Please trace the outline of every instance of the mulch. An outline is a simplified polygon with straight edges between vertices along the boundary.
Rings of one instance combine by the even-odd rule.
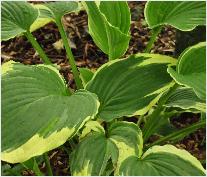
[[[91,37],[88,33],[87,20],[87,15],[85,11],[81,11],[77,14],[73,13],[65,16],[64,22],[74,56],[78,67],[86,67],[95,70],[103,64],[107,62],[107,55],[102,52],[94,43]],[[75,88],[73,77],[67,60],[65,51],[60,44],[60,35],[56,26],[54,23],[50,23],[33,33],[37,40],[41,45],[52,62],[57,64],[61,67],[60,72],[64,77],[69,87]],[[128,50],[123,57],[136,53],[143,52],[150,38],[150,31],[147,27],[143,12],[145,2],[129,2],[129,6],[131,10],[131,38]],[[24,36],[21,36],[1,43],[1,62],[3,63],[10,60],[18,61],[19,62],[30,65],[38,64],[42,63],[38,55]],[[187,150],[205,164],[206,144],[206,131],[204,128],[196,131],[176,144],[177,147]],[[151,52],[172,56],[174,55],[176,39],[175,38],[176,30],[168,25],[167,27],[163,28]],[[54,175],[68,175],[68,154],[64,149],[58,148],[50,152],[50,160],[54,171]],[[199,119],[199,115],[190,113],[185,113],[175,119],[174,117],[172,122],[175,127],[182,128],[198,121]],[[23,175],[34,175],[32,171],[27,170],[23,171]],[[41,166],[42,171],[46,171],[44,162]],[[66,148],[70,145],[66,143]]]

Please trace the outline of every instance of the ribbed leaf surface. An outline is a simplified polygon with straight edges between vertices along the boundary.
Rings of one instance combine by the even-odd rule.
[[[1,17],[1,40],[7,40],[23,33],[30,29],[30,27],[37,18],[38,16],[38,10],[32,7],[29,3],[21,1],[5,1],[1,2],[1,12],[2,16]]]
[[[50,11],[54,19],[55,18],[60,18],[66,14],[76,10],[78,7],[78,2],[72,1],[67,1],[69,2],[65,1],[60,2],[56,1],[58,2],[53,2],[45,3],[44,5],[49,8]]]
[[[173,85],[172,80],[167,72],[167,68],[168,64],[175,64],[176,60],[170,57],[162,55],[152,54],[137,54],[124,59],[109,62],[105,64],[97,70],[92,79],[86,86],[86,89],[98,95],[101,105],[99,110],[100,118],[107,121],[124,116],[129,116],[134,114],[139,115],[145,114],[158,100],[161,94]]]
[[[87,1],[84,4],[88,14],[88,22],[89,32],[97,46],[105,53],[109,55],[109,59],[115,59],[121,57],[126,51],[127,50],[130,38],[129,34],[130,24],[130,13],[129,8],[126,2],[122,1],[107,2],[101,1],[99,5],[95,2],[91,2]]]
[[[92,118],[96,115],[99,104],[95,95],[84,90],[77,92],[71,96],[68,96],[68,91],[64,81],[58,71],[52,67],[43,65],[27,66],[19,63],[10,62],[3,64],[2,71],[2,144],[1,148],[2,152],[1,156],[3,161],[6,161],[12,163],[22,162],[34,156],[40,155],[45,152],[55,148],[61,145],[69,138],[74,135],[77,131],[84,123],[88,119]]]
[[[205,175],[205,171],[204,169],[198,160],[185,150],[180,150],[175,147],[171,145],[166,145],[164,146],[155,146],[145,152],[141,159],[135,156],[131,156],[126,159],[121,165],[120,169],[119,170],[119,175],[126,176],[198,176]]]
[[[111,157],[114,167],[119,167],[121,162],[131,155],[137,155],[141,154],[142,146],[142,137],[141,130],[134,123],[124,122],[118,122],[113,124],[112,124],[107,135],[100,131],[93,132],[81,141],[78,146],[72,154],[70,166],[71,171],[73,175],[80,175],[84,176],[97,175],[102,175],[106,167],[107,162]]]
[[[171,1],[167,2],[161,1],[158,2],[154,1],[148,1],[145,7],[145,18],[150,28],[154,28],[161,25],[170,25],[180,30],[185,31],[189,31],[195,28],[196,26],[201,25],[205,25],[206,23],[206,2],[202,1]]]
[[[174,91],[167,101],[165,105],[165,106],[170,107],[176,107],[187,110],[194,111],[199,111],[206,112],[206,105],[204,101],[203,101],[199,98],[197,96],[191,88],[187,88],[181,87],[182,88],[178,88],[175,92]]]
[[[178,84],[184,85],[193,89],[197,95],[197,96],[203,100],[205,100],[206,96],[206,46],[205,42],[202,42],[187,49],[183,52],[179,58],[179,61],[177,65],[176,71],[171,68],[169,66],[168,71],[170,74]]]
[[[30,32],[32,32],[40,28],[53,21],[53,17],[51,13],[48,9],[47,7],[42,4],[34,4],[33,6],[36,10],[37,8],[39,12],[39,16],[38,17],[31,26],[30,28]]]

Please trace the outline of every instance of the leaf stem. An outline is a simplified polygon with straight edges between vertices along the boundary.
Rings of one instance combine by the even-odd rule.
[[[148,43],[145,50],[144,49],[144,53],[150,53],[151,48],[152,48],[155,41],[156,41],[156,37],[157,37],[161,30],[162,26],[158,26],[160,27],[157,27],[151,30],[151,33],[152,35],[149,42]]]
[[[75,82],[78,89],[82,89],[83,87],[82,81],[81,80],[79,76],[79,72],[76,66],[74,57],[72,53],[71,49],[69,45],[67,36],[64,30],[63,23],[62,25],[61,18],[56,18],[56,23],[58,27],[61,37],[63,41],[64,47],[65,47],[68,59],[71,66],[74,77]]]
[[[186,136],[195,131],[200,128],[205,127],[206,123],[205,121],[202,121],[198,122],[194,124],[180,130],[172,133],[166,136],[161,138],[148,146],[147,148],[151,147],[151,146],[163,143],[163,142],[171,140],[176,139],[176,137],[182,136],[183,133],[188,132],[188,134],[184,136]]]
[[[49,176],[53,176],[52,168],[51,167],[48,155],[49,154],[45,153],[43,155],[46,166],[47,170]]]
[[[141,124],[144,119],[144,115],[141,115],[141,117],[140,115],[137,123],[137,124],[139,128]]]
[[[43,50],[39,44],[36,40],[35,37],[31,34],[32,33],[28,31],[24,33],[27,38],[30,42],[34,48],[38,53],[41,58],[45,64],[51,65],[52,64],[51,62]]]
[[[43,176],[43,174],[40,170],[37,162],[34,156],[34,164],[33,169],[32,169],[37,176]]]

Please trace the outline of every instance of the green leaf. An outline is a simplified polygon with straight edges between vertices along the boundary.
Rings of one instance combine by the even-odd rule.
[[[200,2],[196,1],[190,1],[192,2],[186,1],[172,1],[168,2],[160,1],[159,2],[153,1],[148,1],[146,5],[145,6],[145,18],[150,28],[152,29],[158,26],[166,25],[170,25],[182,31],[188,31],[193,30],[196,26],[201,25],[205,25],[206,23],[206,3],[201,1]]]
[[[70,166],[71,171],[72,175],[79,175],[85,176],[102,175],[110,158],[115,167],[119,167],[121,162],[131,155],[135,155],[139,156],[142,152],[142,146],[143,146],[141,130],[137,126],[136,124],[127,122],[117,122],[112,124],[109,128],[108,132],[105,133],[100,131],[99,132],[95,131],[92,132],[80,142],[78,146],[71,155]]]
[[[38,10],[34,8],[33,7],[33,6],[26,2],[20,1],[4,1],[2,2],[1,3],[1,12],[2,16],[1,21],[2,26],[1,27],[1,40],[5,41],[15,37],[18,35],[20,35],[25,32],[30,30],[30,27],[37,18],[38,16]]]
[[[135,156],[131,156],[126,159],[121,165],[121,166],[119,170],[119,175],[124,176],[198,176],[205,175],[205,171],[200,162],[188,152],[185,150],[181,150],[171,145],[166,145],[164,146],[154,146],[146,151],[141,158],[139,158]]]
[[[188,136],[192,133],[201,128],[204,128],[206,125],[206,120],[201,120],[203,121],[200,121],[189,126],[173,132],[174,133],[171,133],[163,137],[149,145],[151,146],[155,145],[160,144],[166,141],[171,141],[176,142],[183,139],[184,137]]]
[[[181,88],[176,89],[168,99],[165,105],[167,107],[175,107],[194,112],[198,112],[203,111],[201,112],[206,112],[206,103],[199,98],[197,96],[191,88],[179,87]]]
[[[177,65],[176,71],[170,67],[169,66],[168,71],[175,81],[179,84],[193,89],[198,97],[203,100],[207,99],[206,98],[206,45],[204,41],[186,49],[180,56]]]
[[[23,162],[35,156],[40,155],[65,143],[67,139],[74,135],[83,125],[88,120],[92,118],[96,115],[98,109],[99,103],[96,96],[88,91],[82,90],[78,91],[71,96],[68,96],[68,89],[62,77],[54,67],[46,65],[27,66],[19,63],[12,62],[8,62],[2,65],[2,144],[1,148],[2,152],[1,154],[2,160],[12,163]]]
[[[66,14],[74,11],[78,8],[78,2],[70,1],[62,1],[60,2],[53,2],[45,3],[44,5],[47,7],[51,14],[48,14],[48,16],[52,16],[54,20],[55,19],[59,19]],[[46,13],[45,14],[46,16]]]
[[[96,93],[99,98],[101,105],[99,110],[99,114],[100,118],[106,121],[110,121],[116,118],[124,116],[140,115],[144,115],[160,98],[164,91],[168,90],[173,84],[172,80],[167,72],[167,65],[175,65],[176,60],[170,57],[162,55],[154,54],[136,54],[138,55],[133,55],[125,59],[122,59],[109,62],[105,64],[97,70],[92,79],[86,86],[86,89],[91,92]]]
[[[54,21],[55,17],[53,13],[54,11],[55,15],[60,15],[60,18],[64,15],[72,11],[75,12],[77,12],[81,10],[81,8],[80,3],[76,2],[51,2],[48,4],[49,3],[39,4],[34,4],[33,7],[39,10],[39,16],[36,20],[32,25],[30,29],[31,33],[32,32],[44,26],[49,23]]]
[[[84,86],[91,80],[94,74],[94,72],[87,68],[79,68],[80,76],[81,79]]]
[[[53,17],[51,13],[50,12],[47,7],[42,4],[36,4],[32,6],[37,9],[38,9],[39,13],[39,16],[38,17],[31,26],[30,28],[30,32],[32,32],[40,28],[53,21]]]
[[[109,55],[110,60],[119,58],[120,57],[125,53],[128,47],[130,38],[129,34],[130,24],[130,11],[126,1],[121,1],[107,2],[101,1],[99,4],[95,2],[89,1],[85,1],[84,5],[88,14],[88,22],[89,32],[93,39],[96,45],[105,53]]]
[[[6,164],[5,164],[1,166],[1,175],[4,176],[22,176],[22,171],[26,169],[25,168],[22,164],[17,164],[12,167],[10,166],[12,165]]]

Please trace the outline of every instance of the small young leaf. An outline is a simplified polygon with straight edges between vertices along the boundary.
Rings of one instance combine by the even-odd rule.
[[[192,2],[186,1],[172,1],[168,2],[160,1],[159,2],[153,1],[148,1],[145,7],[145,18],[150,28],[152,29],[158,26],[166,25],[170,25],[180,30],[184,31],[188,31],[193,30],[196,26],[201,25],[205,25],[206,23],[206,2],[202,1],[190,1]]]
[[[170,64],[176,64],[176,60],[170,57],[162,55],[154,54],[136,54],[124,59],[112,61],[105,64],[97,70],[92,79],[86,86],[86,89],[91,92],[96,93],[99,98],[101,105],[99,110],[99,114],[100,118],[106,121],[110,121],[116,118],[123,117],[121,116],[141,115],[145,114],[152,106],[156,104],[163,92],[169,89],[173,85],[172,80],[167,72],[167,66]]]
[[[193,88],[193,89],[196,94],[200,99],[205,100],[206,98],[206,45],[204,41],[186,49],[180,56],[177,65],[176,71],[170,67],[169,66],[168,71],[174,80],[179,84],[184,85],[187,87]]]
[[[168,99],[165,105],[167,107],[177,107],[182,109],[187,110],[194,112],[198,112],[203,111],[201,112],[206,112],[206,103],[204,101],[197,97],[197,96],[193,90],[194,89],[189,88],[181,87],[177,89],[176,89]]]
[[[94,74],[95,73],[90,70],[91,69],[84,68],[79,68],[80,76],[84,86],[91,80]]]
[[[142,154],[142,146],[143,146],[141,130],[137,126],[136,124],[127,122],[117,122],[112,124],[107,133],[101,132],[93,132],[81,141],[77,147],[72,154],[70,162],[70,168],[73,175],[102,175],[107,165],[107,161],[111,158],[112,162],[114,166],[119,167],[121,163],[121,161],[125,160],[128,156],[132,155],[136,155],[138,156]]]
[[[135,156],[131,156],[126,159],[121,165],[120,169],[119,170],[119,175],[124,176],[201,176],[205,175],[205,171],[200,162],[188,152],[185,150],[181,150],[171,145],[166,145],[164,146],[154,146],[146,151],[141,158],[139,158]]]
[[[88,14],[88,22],[89,32],[97,46],[105,53],[109,55],[109,59],[116,59],[122,56],[126,51],[127,50],[130,38],[129,34],[130,24],[130,11],[127,2],[121,1],[107,2],[101,1],[99,4],[95,2],[91,1],[85,1],[84,5]]]
[[[33,7],[32,5],[26,2],[20,1],[5,1],[1,2],[1,12],[2,16],[1,21],[2,26],[1,27],[1,40],[8,40],[22,34],[23,33],[30,30],[30,28],[34,21],[37,19],[38,15],[38,10],[34,8]]]
[[[98,101],[96,95],[84,90],[80,90],[68,97],[68,89],[62,77],[54,67],[46,65],[27,66],[19,63],[9,62],[2,65],[2,133],[1,160],[13,163],[23,162],[35,156],[40,155],[65,143],[67,139],[74,135],[83,125],[86,121],[95,116],[98,111],[99,102]]]

